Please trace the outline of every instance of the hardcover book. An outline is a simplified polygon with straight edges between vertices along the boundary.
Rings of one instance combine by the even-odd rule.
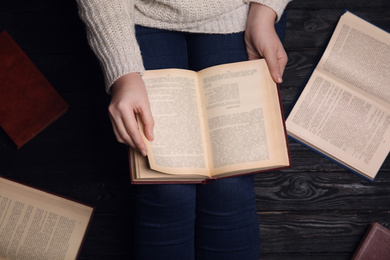
[[[386,260],[390,259],[390,230],[376,222],[372,222],[351,259],[352,260]]]
[[[390,150],[390,92],[388,87],[390,80],[390,71],[387,66],[390,62],[390,34],[349,12],[345,12],[341,17],[326,49],[293,107],[286,120],[287,133],[292,138],[350,170],[369,180],[373,181]]]
[[[94,208],[29,186],[1,177],[0,178],[0,259],[14,260],[19,259],[35,259],[50,260],[54,259],[63,260],[73,260],[77,259],[94,211]]]
[[[43,75],[6,31],[0,32],[0,126],[14,142],[19,149],[26,143],[64,114],[68,108],[67,104],[51,85]]]
[[[272,80],[265,60],[255,60],[221,65],[208,68],[198,72],[178,69],[170,69],[146,71],[143,77],[147,90],[155,123],[154,132],[154,141],[150,142],[144,137],[148,152],[147,159],[131,148],[129,153],[130,159],[131,178],[133,183],[174,183],[178,182],[193,183],[207,182],[216,179],[251,173],[285,168],[291,166],[289,150],[278,86]],[[140,122],[139,128],[143,127]]]

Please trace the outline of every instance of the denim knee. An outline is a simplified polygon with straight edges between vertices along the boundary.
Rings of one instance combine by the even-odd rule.
[[[194,259],[195,215],[195,185],[142,185],[137,187],[136,195],[137,199],[136,220],[136,225],[137,235],[136,242],[137,254],[139,259],[168,259],[172,260],[179,259]]]
[[[244,175],[231,178],[222,179],[208,184],[197,187],[197,209],[201,211],[207,211],[209,210],[217,212],[232,212],[246,210],[255,210],[255,199],[253,175]]]
[[[202,187],[198,187],[197,200],[196,239],[196,251],[197,259],[222,259],[226,260],[233,259],[245,259],[247,260],[258,259],[259,255],[260,243],[259,227],[255,204],[255,196],[253,186],[253,176],[250,175],[220,180]]]

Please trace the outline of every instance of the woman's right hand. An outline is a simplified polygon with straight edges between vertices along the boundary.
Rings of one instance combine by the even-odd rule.
[[[154,121],[151,113],[149,100],[147,94],[145,85],[140,74],[138,73],[129,73],[116,80],[111,89],[112,97],[111,102],[108,109],[114,133],[118,142],[124,143],[140,151],[143,156],[146,156],[147,152],[146,146],[142,138],[136,119],[136,114],[138,114],[144,126],[144,132],[147,139],[151,141],[153,140],[153,133]]]

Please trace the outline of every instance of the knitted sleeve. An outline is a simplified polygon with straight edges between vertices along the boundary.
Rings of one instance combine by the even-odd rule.
[[[253,2],[262,4],[269,7],[275,11],[277,15],[277,21],[279,20],[282,15],[284,11],[284,10],[289,2],[293,0],[244,0],[247,2]]]
[[[86,27],[88,41],[91,48],[99,60],[104,73],[106,89],[108,93],[111,86],[120,76],[133,72],[139,72],[143,73],[144,69],[141,54],[135,37],[134,18],[134,0],[112,0],[108,1],[96,0],[77,0],[81,19],[85,23]]]

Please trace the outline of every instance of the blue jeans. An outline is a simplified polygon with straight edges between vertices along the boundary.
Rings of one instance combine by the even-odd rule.
[[[239,259],[252,260],[259,259],[259,248],[260,244],[258,218],[256,213],[253,175],[247,175],[219,180],[205,185],[186,184],[140,185],[135,186],[137,208],[136,213],[137,236],[136,241],[137,255],[139,259],[148,259],[191,260],[196,259],[219,260]],[[138,40],[146,69],[179,68],[198,70],[211,66],[226,63],[247,60],[247,56],[243,33],[229,34],[193,34],[146,28],[137,26],[136,31]]]

